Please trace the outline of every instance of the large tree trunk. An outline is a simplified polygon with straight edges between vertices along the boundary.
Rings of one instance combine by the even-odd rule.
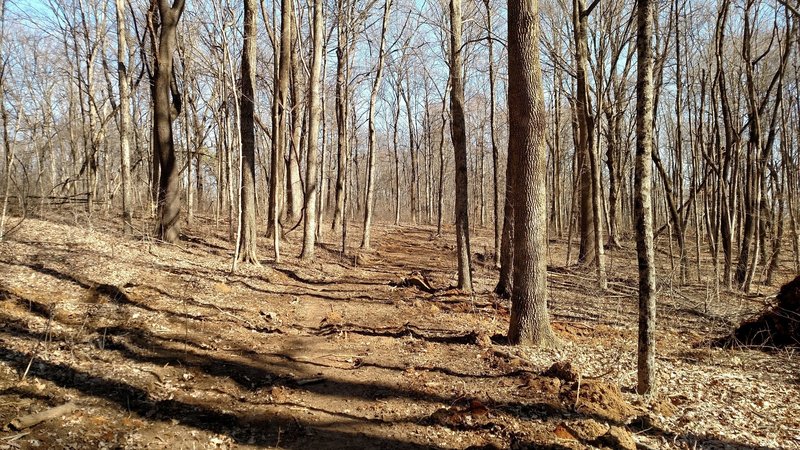
[[[634,214],[639,274],[639,321],[638,344],[638,377],[637,392],[648,397],[655,392],[655,337],[656,303],[655,268],[653,238],[653,219],[651,193],[652,179],[652,167],[651,158],[653,142],[652,127],[654,110],[653,89],[653,52],[652,48],[654,11],[655,3],[651,0],[639,0],[637,11],[637,69],[636,154],[634,189]]]
[[[557,345],[557,341],[550,325],[547,303],[547,246],[546,159],[545,136],[546,126],[541,67],[539,59],[539,21],[537,0],[508,0],[509,25],[508,30],[509,91],[508,95],[509,117],[509,153],[510,163],[516,166],[513,198],[514,222],[513,237],[514,248],[512,302],[511,316],[508,337],[510,343],[548,347]]]
[[[157,57],[155,68],[155,84],[153,92],[154,130],[154,149],[159,163],[159,183],[157,207],[158,223],[156,233],[158,239],[171,243],[177,241],[179,236],[180,190],[179,168],[176,162],[176,158],[172,128],[172,122],[180,111],[179,96],[170,91],[173,74],[173,56],[176,46],[178,21],[184,9],[184,0],[176,0],[171,7],[168,0],[158,0],[158,9],[160,17],[160,30]],[[173,110],[173,102],[177,103]]]
[[[368,130],[368,160],[367,164],[366,197],[364,212],[363,232],[362,236],[361,249],[370,249],[371,226],[374,203],[374,189],[376,140],[375,133],[375,110],[378,93],[383,75],[385,51],[385,39],[387,27],[392,0],[385,0],[384,11],[383,15],[376,74],[373,83],[370,98],[369,107]]]
[[[309,82],[309,120],[307,146],[304,235],[301,259],[308,260],[314,256],[315,242],[317,231],[317,184],[318,180],[317,173],[317,151],[320,122],[320,90],[322,71],[322,56],[324,24],[322,0],[314,0],[313,15],[313,54],[311,64],[311,72]]]
[[[464,110],[464,97],[463,74],[464,60],[462,44],[462,9],[461,0],[450,0],[450,16],[451,26],[450,49],[451,109],[451,132],[454,149],[455,164],[456,230],[458,262],[458,281],[457,288],[468,291],[472,291],[471,265],[471,254],[469,234],[469,224],[467,147]]]
[[[241,179],[240,202],[241,206],[240,219],[239,259],[245,262],[258,264],[257,249],[256,205],[255,200],[255,126],[254,113],[256,49],[256,0],[244,0],[243,32],[244,40],[242,52],[240,110],[240,130],[242,157],[241,165],[242,169]]]

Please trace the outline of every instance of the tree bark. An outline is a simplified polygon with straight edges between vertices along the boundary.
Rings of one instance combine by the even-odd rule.
[[[383,75],[385,52],[385,39],[392,0],[385,0],[380,39],[379,50],[375,79],[374,79],[370,96],[369,107],[368,130],[368,153],[366,191],[366,196],[364,212],[363,232],[362,236],[361,249],[370,249],[371,226],[374,203],[374,190],[376,139],[375,134],[375,109],[379,90]]]
[[[345,9],[345,0],[338,0],[337,37],[337,48],[336,53],[337,59],[336,96],[337,142],[337,153],[338,157],[334,216],[331,229],[336,230],[340,229],[345,218],[345,194],[347,176],[346,176],[348,157],[347,133],[348,121],[348,98],[349,94],[346,75],[349,56],[348,48],[349,44],[348,19]]]
[[[634,189],[634,214],[639,274],[639,320],[638,343],[638,377],[637,391],[640,395],[651,396],[656,392],[655,353],[656,299],[654,248],[653,243],[653,219],[651,194],[652,176],[652,167],[651,158],[653,143],[652,127],[654,110],[653,89],[653,52],[652,48],[653,30],[653,19],[655,4],[653,0],[639,0],[637,8],[637,66],[636,155]]]
[[[292,35],[294,26],[293,21],[293,0],[282,0],[281,7],[281,25],[280,56],[278,64],[276,109],[273,114],[274,121],[271,157],[270,190],[270,219],[275,262],[280,262],[280,242],[282,238],[282,230],[280,218],[283,209],[284,189],[284,154],[286,147],[287,123],[287,110],[288,102]]]
[[[447,121],[447,109],[446,105],[447,101],[447,87],[449,87],[450,80],[448,79],[447,85],[442,95],[441,114],[441,123],[439,141],[439,172],[438,176],[439,180],[438,184],[437,201],[437,237],[442,235],[443,218],[444,200],[444,182],[445,162],[444,155],[445,133],[445,129]]]
[[[510,343],[548,347],[558,345],[550,324],[547,303],[548,299],[547,282],[547,244],[546,161],[545,134],[546,126],[541,67],[539,57],[539,27],[538,0],[509,0],[508,4],[509,128],[509,142],[508,147],[510,163],[517,167],[514,179],[513,207],[514,279],[511,298],[512,304],[508,337]]]
[[[587,17],[585,13],[586,4],[585,0],[573,0],[573,8],[572,15],[575,52],[576,75],[575,116],[575,135],[580,195],[579,223],[580,241],[578,258],[581,263],[594,264],[596,260],[593,209],[593,183],[590,153],[592,144],[594,140],[594,122],[590,111],[587,81],[588,50],[587,45]]]
[[[239,260],[248,263],[258,264],[255,192],[255,131],[254,106],[256,75],[256,0],[244,0],[243,35],[244,42],[242,51],[240,109],[240,130],[242,157],[241,165],[242,169],[240,193],[240,219]]]
[[[128,51],[125,6],[124,0],[115,0],[118,42],[117,48],[119,91],[119,124],[121,159],[122,205],[123,233],[128,236],[133,233],[132,222],[132,203],[130,153],[131,113],[131,99],[130,78],[128,74],[126,63],[129,58]]]
[[[517,178],[516,175],[515,164],[511,161],[509,153],[509,159],[506,166],[506,183],[505,188],[504,217],[501,241],[500,266],[499,279],[494,291],[500,298],[510,298],[512,290],[513,282],[514,246],[513,241],[514,219],[514,207],[513,203],[514,193],[514,183]]]
[[[158,239],[171,244],[179,239],[180,190],[179,168],[177,164],[172,128],[172,122],[180,111],[179,96],[170,90],[173,74],[173,56],[176,46],[178,22],[184,9],[184,0],[175,0],[171,7],[169,0],[158,0],[157,6],[160,18],[160,29],[157,56],[155,67],[155,83],[153,91],[154,147],[159,167],[159,182],[157,208],[158,223],[156,233]],[[154,8],[156,0],[153,1]]]
[[[450,17],[451,25],[450,48],[451,110],[451,132],[454,149],[455,166],[456,228],[458,263],[458,279],[457,288],[467,291],[472,291],[471,261],[471,254],[469,234],[469,224],[467,146],[465,125],[464,108],[463,64],[462,31],[463,24],[461,0],[450,0]]]
[[[323,7],[322,0],[314,0],[313,13],[313,54],[311,64],[311,72],[309,82],[309,120],[307,144],[304,233],[303,245],[301,256],[302,260],[310,260],[314,255],[317,228],[317,184],[318,180],[317,171],[317,151],[320,122],[320,92],[323,57],[322,53],[324,29]]]
[[[286,160],[286,217],[289,227],[294,227],[299,221],[303,212],[303,195],[300,158],[303,147],[303,142],[305,137],[303,133],[305,110],[301,93],[303,77],[301,73],[299,61],[301,48],[297,37],[293,35],[291,58],[290,100],[291,106],[288,110],[291,124],[291,133]]]

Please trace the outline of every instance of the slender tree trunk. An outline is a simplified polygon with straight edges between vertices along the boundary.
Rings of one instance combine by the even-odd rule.
[[[515,164],[511,160],[509,155],[506,168],[506,183],[505,188],[504,217],[501,240],[500,267],[498,283],[493,291],[501,298],[510,298],[512,292],[514,268],[513,269],[514,259],[513,232],[514,228],[514,185],[516,178]]]
[[[472,291],[471,257],[469,233],[469,224],[467,146],[464,111],[463,61],[462,34],[462,9],[461,0],[450,0],[450,19],[451,25],[450,48],[451,112],[451,132],[455,158],[456,235],[457,241],[458,265],[458,281],[457,288],[467,291]]]
[[[447,99],[447,87],[449,87],[450,80],[449,80],[442,96],[441,113],[441,120],[439,148],[439,177],[437,199],[437,237],[442,235],[443,218],[444,200],[443,196],[444,190],[444,183],[445,161],[444,155],[445,129],[447,121],[447,109],[446,105]]]
[[[321,86],[321,108],[319,121],[320,121],[322,140],[320,151],[320,160],[318,179],[319,184],[318,187],[319,190],[317,206],[317,216],[315,225],[316,229],[316,236],[315,241],[321,239],[322,235],[322,226],[324,213],[328,205],[328,186],[326,186],[326,161],[328,137],[328,130],[326,124],[326,107],[327,103],[326,98],[326,90]],[[324,75],[327,67],[325,58],[322,58],[321,67],[320,83],[324,80]],[[323,56],[326,52],[326,43],[323,39],[322,52]],[[323,12],[323,23],[324,21],[324,10]]]
[[[395,225],[400,225],[400,211],[401,207],[400,180],[398,138],[398,134],[400,111],[400,99],[401,79],[399,76],[395,85],[395,101],[393,117],[393,127],[392,142],[394,158],[395,197],[394,207]]]
[[[2,208],[0,211],[0,241],[2,241],[6,235],[6,231],[5,227],[7,218],[8,202],[10,191],[11,177],[14,159],[13,145],[10,139],[8,127],[9,116],[6,106],[6,73],[0,72],[0,120],[2,120],[3,150],[4,148],[4,167]],[[6,0],[0,0],[0,53],[5,48],[3,45],[5,41],[5,22]],[[2,54],[3,59],[4,61],[6,55]]]
[[[374,188],[376,140],[375,133],[375,109],[379,90],[383,75],[385,52],[385,41],[386,33],[392,0],[385,0],[379,48],[379,53],[375,78],[373,82],[370,98],[369,108],[368,131],[368,153],[366,191],[366,198],[364,212],[363,232],[361,246],[362,249],[370,249],[371,224],[374,205]]]
[[[255,189],[255,130],[254,107],[256,76],[256,12],[257,5],[256,0],[244,0],[243,34],[244,41],[242,51],[240,109],[240,131],[242,158],[241,164],[242,170],[241,176],[240,199],[241,209],[239,215],[240,237],[238,251],[238,259],[247,263],[258,264]]]
[[[280,242],[282,238],[282,228],[280,222],[280,218],[283,208],[284,191],[285,187],[283,182],[285,161],[284,156],[286,146],[287,124],[287,111],[289,92],[289,84],[291,59],[290,55],[293,29],[293,0],[282,0],[281,7],[281,28],[280,55],[277,82],[278,83],[276,109],[274,113],[274,120],[271,158],[270,201],[270,218],[275,262],[280,262]]]
[[[119,89],[119,124],[121,159],[122,203],[123,233],[127,235],[132,234],[132,208],[130,139],[131,125],[131,96],[130,81],[126,64],[129,58],[128,51],[125,6],[124,0],[115,0],[118,42],[117,50]]]
[[[573,0],[573,6],[572,17],[574,32],[576,74],[575,119],[574,126],[579,179],[580,199],[580,230],[579,261],[590,264],[594,264],[596,259],[595,251],[596,247],[595,242],[593,213],[593,183],[590,152],[590,147],[594,141],[593,130],[593,120],[590,111],[587,75],[588,54],[587,43],[587,17],[585,0]]]
[[[676,64],[675,70],[676,88],[675,110],[676,120],[675,155],[678,161],[675,173],[679,175],[674,183],[678,192],[678,201],[683,202],[681,191],[683,182],[682,174],[683,170],[682,158],[683,148],[683,108],[682,104],[683,96],[682,68],[681,63],[682,59],[681,48],[680,15],[678,0],[675,0],[673,7],[675,18],[675,42]],[[680,279],[681,285],[685,284],[687,275],[687,251],[685,241],[685,227],[683,221],[679,219],[681,223],[675,223],[676,233],[679,233],[680,257]]]
[[[637,72],[636,147],[634,209],[637,255],[639,271],[639,326],[638,349],[638,378],[637,391],[640,395],[651,396],[656,392],[655,353],[656,297],[652,202],[651,198],[652,172],[651,158],[653,142],[652,127],[654,110],[653,91],[653,20],[655,4],[652,0],[639,0],[637,7]]]
[[[405,102],[409,136],[409,149],[411,161],[410,202],[412,223],[416,225],[418,223],[419,205],[418,157],[414,119],[412,115],[410,85],[410,80],[406,72],[406,81],[407,89],[401,90],[401,94]]]
[[[322,0],[314,0],[313,7],[313,54],[311,64],[311,72],[309,80],[309,121],[307,146],[305,208],[304,237],[301,258],[305,260],[311,259],[314,255],[315,243],[317,228],[317,169],[317,151],[320,122],[320,92],[323,58],[322,50],[323,46],[324,24]]]
[[[303,211],[303,199],[300,162],[304,137],[303,132],[305,110],[301,93],[302,83],[302,78],[299,62],[300,45],[297,41],[297,37],[293,35],[291,59],[291,68],[290,95],[291,107],[288,111],[291,125],[291,134],[286,161],[286,209],[288,226],[292,227],[299,222]]]
[[[345,0],[338,0],[337,37],[337,52],[336,104],[337,132],[337,152],[338,158],[334,216],[332,226],[333,230],[339,230],[345,220],[345,204],[346,176],[348,156],[347,136],[348,118],[348,89],[346,76],[348,60],[348,26],[345,8]]]

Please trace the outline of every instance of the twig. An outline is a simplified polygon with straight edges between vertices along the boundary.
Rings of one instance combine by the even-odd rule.
[[[225,315],[229,316],[244,323],[250,327],[252,329],[256,327],[249,321],[241,317],[231,313],[223,310],[217,306],[215,305],[211,305],[213,306],[221,313]]]
[[[311,378],[299,380],[295,381],[298,386],[302,386],[310,384],[313,384],[325,381],[325,378],[321,377],[314,377],[316,378]]]
[[[77,406],[73,401],[65,404],[45,410],[35,414],[32,414],[16,418],[9,423],[8,427],[18,431],[32,427],[42,422],[62,416],[71,412],[77,408]]]
[[[18,434],[2,438],[4,440],[5,440],[9,442],[13,442],[31,433],[29,432],[24,432]]]

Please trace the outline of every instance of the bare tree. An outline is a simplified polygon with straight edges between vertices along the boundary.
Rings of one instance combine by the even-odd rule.
[[[333,231],[341,228],[346,220],[344,208],[345,208],[346,186],[349,149],[347,141],[349,87],[348,86],[348,73],[350,42],[350,35],[352,10],[355,0],[337,0],[337,44],[336,99],[337,139],[337,152],[338,158],[334,216],[332,226]]]
[[[126,3],[122,0],[115,0],[118,42],[117,51],[117,56],[119,92],[119,127],[122,187],[122,205],[123,233],[127,235],[132,234],[132,210],[131,173],[130,134],[132,119],[131,120],[130,78],[127,67],[128,56],[127,33],[125,11]]]
[[[154,74],[155,78],[153,89],[153,143],[157,158],[159,170],[159,183],[157,207],[158,223],[156,233],[158,238],[166,242],[175,242],[179,236],[180,190],[179,168],[177,162],[172,127],[172,123],[180,111],[180,96],[173,88],[173,57],[176,46],[178,22],[184,9],[184,0],[176,0],[170,5],[170,0],[152,0],[150,18],[152,22],[157,10],[159,19],[159,35]]]
[[[255,0],[244,0],[243,33],[244,44],[242,50],[240,108],[240,130],[242,159],[241,164],[242,168],[240,192],[240,238],[238,244],[238,258],[247,263],[258,264],[255,192],[255,129],[254,108],[256,73],[256,11],[257,5]]]
[[[502,217],[500,213],[499,178],[499,153],[497,139],[495,129],[495,106],[495,74],[494,55],[492,13],[492,9],[490,5],[490,0],[484,0],[487,17],[487,39],[489,66],[489,82],[490,96],[489,115],[492,153],[493,173],[493,202],[494,224],[494,243],[495,265],[498,269],[501,265],[500,258]]]
[[[283,156],[286,146],[287,111],[289,90],[290,64],[293,26],[293,0],[282,0],[281,7],[281,26],[280,53],[276,83],[276,107],[273,113],[273,127],[271,161],[270,198],[270,227],[273,238],[274,256],[276,262],[280,262],[280,242],[282,238],[282,228],[280,222],[280,218],[283,208],[283,172],[284,160]]]
[[[451,93],[450,97],[451,117],[451,132],[455,158],[456,184],[455,194],[456,200],[456,229],[458,264],[458,281],[457,288],[472,292],[471,254],[469,234],[468,178],[467,157],[467,147],[464,112],[464,92],[463,79],[464,61],[462,41],[462,31],[463,25],[461,0],[450,0],[450,17],[451,25],[450,48],[450,73]]]
[[[10,190],[12,167],[14,161],[13,146],[9,137],[8,124],[9,118],[6,106],[6,70],[0,71],[0,120],[2,120],[3,134],[4,164],[3,189],[2,210],[0,210],[0,242],[4,237],[6,232],[5,227],[7,216],[8,201]],[[1,60],[5,60],[3,53],[5,41],[5,24],[6,0],[0,0],[0,52]]]
[[[654,150],[652,128],[654,110],[653,91],[653,54],[652,45],[655,2],[651,0],[639,0],[637,7],[637,56],[636,151],[634,190],[634,209],[639,275],[639,317],[638,352],[638,376],[637,393],[650,397],[655,391],[655,326],[656,316],[655,255],[653,243],[653,220],[651,194],[652,175],[651,154]]]
[[[322,73],[323,56],[322,52],[323,46],[324,28],[323,5],[322,0],[314,0],[313,7],[313,42],[311,68],[311,73],[309,81],[309,119],[307,147],[304,234],[301,258],[306,260],[312,258],[314,253],[317,230],[317,184],[318,180],[317,173],[317,152],[321,113],[320,102],[320,89]]]
[[[508,0],[508,10],[509,124],[509,164],[516,166],[514,182],[513,203],[514,216],[513,241],[514,248],[512,302],[511,317],[508,335],[510,343],[551,347],[558,344],[550,325],[547,303],[547,240],[546,163],[545,134],[546,126],[541,66],[539,58],[539,6],[537,0]]]
[[[588,52],[587,37],[588,17],[598,2],[594,2],[587,8],[585,4],[585,0],[573,0],[573,21],[576,52],[576,108],[578,135],[576,140],[578,145],[581,189],[581,233],[580,260],[595,265],[598,284],[601,289],[606,289],[606,280],[604,250],[602,238],[602,195],[600,183],[600,164],[595,146],[596,126],[595,116],[591,113],[591,108],[587,75]]]
[[[374,192],[376,132],[375,127],[375,111],[378,94],[383,75],[385,54],[385,45],[387,26],[391,8],[392,0],[385,0],[382,22],[378,58],[375,77],[373,81],[370,97],[369,106],[368,131],[368,154],[367,171],[366,200],[364,212],[363,232],[361,246],[362,249],[370,249],[370,240],[371,226],[374,204]]]

